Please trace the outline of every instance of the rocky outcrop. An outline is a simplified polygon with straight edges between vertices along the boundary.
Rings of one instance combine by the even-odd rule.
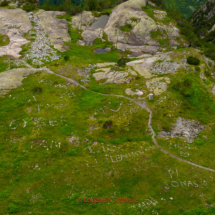
[[[103,84],[113,83],[117,84],[122,83],[129,83],[131,80],[131,78],[127,78],[127,76],[129,76],[128,72],[117,71],[113,71],[109,68],[105,68],[104,67],[103,72],[98,72],[93,74],[94,78],[98,81],[101,80],[105,80],[105,82]]]
[[[141,96],[145,93],[147,92],[145,91],[143,91],[136,89],[136,92],[133,91],[129,88],[128,87],[125,91],[126,94],[132,96],[136,96],[134,95]]]
[[[146,81],[146,85],[148,89],[156,95],[159,95],[166,91],[167,91],[167,84],[169,84],[170,83],[170,79],[167,77],[163,78],[154,78]]]
[[[158,60],[158,58],[156,57],[149,57],[149,58],[133,61],[127,63],[126,65],[129,66],[133,67],[134,70],[139,73],[139,75],[144,77],[148,79],[152,77],[152,75],[149,70],[150,70],[150,69],[156,60]]]
[[[77,42],[81,45],[91,45],[96,38],[104,39],[104,32],[107,36],[107,40],[113,42],[113,43],[117,49],[124,51],[129,50],[133,52],[144,52],[154,54],[159,50],[161,46],[162,40],[167,41],[168,45],[175,47],[180,44],[176,40],[180,35],[179,30],[174,23],[170,21],[167,23],[163,21],[167,15],[165,11],[157,10],[153,10],[153,16],[149,15],[144,9],[148,2],[148,0],[130,0],[121,4],[114,8],[107,22],[107,17],[101,17],[97,18],[93,16],[91,12],[84,12],[78,15],[73,18],[71,23],[73,28],[78,28],[79,30],[83,30],[82,34],[83,40]],[[160,32],[157,38],[152,37],[152,32]]]
[[[98,18],[93,16],[91,11],[83,11],[83,12],[77,15],[72,18],[71,24],[74,29],[85,30],[90,27],[90,25],[98,19]]]
[[[0,96],[7,94],[10,90],[14,89],[22,85],[22,83],[23,79],[29,75],[34,73],[38,71],[41,71],[41,69],[37,69],[31,68],[28,69],[20,68],[18,69],[14,69],[4,72],[0,73]]]
[[[55,48],[62,52],[66,50],[67,48],[66,46],[65,48],[64,42],[71,42],[71,38],[69,34],[68,33],[68,24],[66,20],[64,19],[58,19],[57,16],[60,15],[65,15],[65,12],[53,11],[48,11],[40,10],[36,12],[36,15],[38,15],[40,22],[43,27],[45,31],[45,34],[49,36],[49,39],[52,45],[54,45],[54,49]]]
[[[44,63],[44,61],[49,62],[51,59],[51,61],[59,59],[59,57],[54,49],[50,47],[51,44],[49,39],[46,36],[44,27],[41,25],[40,20],[38,16],[32,12],[28,12],[27,15],[32,23],[34,23],[34,28],[36,36],[34,42],[32,42],[31,47],[27,54],[25,55],[24,59],[31,59],[33,64],[40,65]]]
[[[162,74],[175,73],[175,71],[177,71],[181,65],[181,64],[174,61],[170,62],[172,61],[163,60],[165,61],[155,63],[151,69],[150,70],[151,73],[158,74]]]
[[[0,34],[4,34],[8,36],[10,40],[10,43],[6,46],[0,47],[0,56],[7,55],[11,56],[14,58],[18,58],[22,55],[18,54],[22,51],[21,46],[29,42],[29,41],[24,38],[23,34],[28,32],[32,27],[31,23],[26,14],[26,12],[21,9],[0,9]]]
[[[161,39],[169,38],[171,46],[177,46],[178,43],[174,40],[179,36],[179,30],[174,23],[170,22],[167,25],[160,21],[166,17],[166,13],[163,11],[154,10],[154,17],[157,17],[158,20],[154,19],[147,14],[142,8],[147,5],[147,1],[135,0],[130,0],[117,6],[112,12],[109,19],[107,24],[104,29],[104,31],[108,36],[108,40],[113,42],[117,47],[118,49],[125,50],[127,49],[136,52],[144,51],[145,52],[154,53],[159,50],[160,46],[159,42],[151,37],[151,31],[155,32],[159,31],[164,33]],[[129,31],[123,31],[123,26],[130,26],[131,30]]]
[[[192,121],[179,117],[174,125],[174,127],[172,130],[168,131],[164,131],[160,132],[159,136],[162,137],[182,137],[187,138],[190,143],[194,140],[201,131],[205,129],[205,126],[200,123],[193,120]]]

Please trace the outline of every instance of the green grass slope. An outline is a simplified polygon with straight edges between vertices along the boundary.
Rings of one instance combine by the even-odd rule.
[[[190,17],[194,11],[200,7],[205,1],[206,0],[179,0],[163,0],[163,2],[167,7],[181,12],[182,13],[184,18],[186,19]]]
[[[74,215],[210,215],[215,214],[214,206],[215,202],[214,188],[215,184],[215,173],[180,161],[164,153],[154,145],[148,126],[149,113],[131,100],[115,95],[125,95],[125,89],[130,88],[134,91],[139,89],[147,92],[140,100],[137,95],[132,98],[141,103],[143,98],[150,93],[146,85],[147,79],[138,75],[132,78],[130,83],[116,84],[103,84],[93,78],[94,68],[90,72],[88,82],[83,82],[82,77],[78,71],[92,64],[110,61],[117,62],[120,53],[114,49],[108,53],[102,54],[94,54],[93,49],[100,47],[112,47],[110,43],[97,40],[93,46],[89,47],[76,45],[80,36],[78,30],[70,27],[69,32],[73,42],[65,44],[72,48],[64,52],[59,60],[43,64],[56,73],[76,80],[90,90],[72,84],[63,78],[43,71],[38,72],[25,78],[22,85],[0,98],[0,214],[63,215],[69,214]],[[173,74],[154,75],[158,77],[165,77],[171,79],[166,92],[150,101],[145,97],[146,104],[153,110],[152,121],[152,126],[156,133],[163,129],[168,130],[172,128],[172,124],[180,117],[201,122],[206,128],[191,145],[181,138],[162,138],[156,137],[157,141],[163,148],[182,159],[215,169],[214,158],[215,128],[214,124],[215,114],[214,95],[210,92],[215,85],[215,79],[211,76],[214,69],[213,64],[205,59],[198,50],[191,48],[174,50],[170,54],[170,63],[177,62],[190,55],[200,60],[200,66],[182,66]],[[15,61],[2,56],[0,72],[10,69],[15,65]],[[110,198],[109,202],[97,203],[91,201],[96,198],[101,199]],[[182,84],[188,78],[190,82],[189,89]],[[114,68],[118,71],[126,71],[127,66]],[[121,199],[131,199],[132,202],[126,202]],[[105,93],[110,95],[101,95]]]

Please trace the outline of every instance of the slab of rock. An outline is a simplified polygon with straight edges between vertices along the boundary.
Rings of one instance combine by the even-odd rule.
[[[154,14],[154,18],[155,17],[160,20],[162,20],[166,17],[167,13],[165,11],[157,10],[153,10]]]
[[[100,68],[110,66],[116,66],[116,63],[114,62],[107,62],[105,63],[98,63],[96,64],[97,68]]]
[[[128,68],[128,72],[133,76],[137,77],[138,75],[135,71],[130,68]]]
[[[149,71],[149,70],[152,66],[154,62],[159,58],[156,57],[153,57],[149,58],[133,61],[126,63],[127,66],[132,66],[136,72],[137,72],[142,76],[148,79],[152,77],[152,75]]]
[[[29,75],[34,73],[38,71],[41,71],[41,69],[29,68],[30,69],[22,68],[17,68],[19,69],[14,69],[0,73],[0,95],[4,95],[9,92],[9,91],[18,87],[22,85],[22,83],[23,79]]]
[[[178,63],[174,61],[174,62],[163,60],[165,61],[155,63],[155,66],[154,64],[152,68],[151,66],[150,72],[156,74],[161,74],[174,73],[178,70],[181,65],[182,64],[178,62]]]
[[[115,83],[117,84],[122,83],[129,83],[131,79],[132,78],[126,78],[129,74],[127,72],[115,71],[109,71],[105,72],[101,72],[95,73],[93,75],[97,81],[104,79],[108,79],[102,84]]]
[[[102,39],[103,37],[103,29],[101,28],[97,28],[99,29],[86,29],[82,34],[83,39],[86,43],[88,45],[92,45],[93,41],[98,38]]]
[[[179,117],[174,125],[174,127],[172,130],[168,131],[161,131],[159,135],[161,137],[183,137],[187,138],[190,143],[194,140],[201,131],[205,129],[205,126],[200,123],[193,120],[192,121]]]
[[[120,49],[124,50],[126,49],[137,52],[142,51],[153,53],[157,52],[160,48],[160,44],[155,40],[151,36],[151,31],[156,31],[167,32],[163,39],[169,38],[171,44],[177,47],[177,38],[180,34],[179,35],[179,30],[175,25],[175,24],[170,22],[166,25],[159,21],[159,19],[165,15],[165,12],[159,12],[155,11],[154,14],[158,16],[158,22],[156,21],[149,16],[146,12],[142,10],[142,7],[146,5],[148,1],[144,0],[130,0],[121,4],[114,8],[104,29],[104,32],[108,35],[108,40],[113,42],[119,50]],[[129,32],[122,31],[121,28],[122,26],[126,26],[131,24],[132,28]],[[133,21],[134,17],[136,21]]]
[[[138,45],[140,46],[133,44],[135,45],[126,44],[121,42],[117,42],[115,45],[118,50],[123,50],[121,51],[129,50],[133,52],[144,52],[152,54],[155,54],[158,50],[159,52],[160,48],[159,44],[149,45]]]
[[[159,95],[167,90],[167,83],[170,83],[170,79],[168,77],[162,78],[163,77],[159,78],[154,78],[150,80],[148,80],[146,81],[146,85],[149,90],[154,92],[155,95]]]
[[[90,25],[98,19],[98,18],[93,16],[92,13],[93,12],[87,11],[83,11],[82,13],[78,14],[77,15],[73,17],[71,22],[72,26],[74,29],[77,28],[80,30],[85,30],[90,27]]]
[[[33,24],[34,22],[34,27],[33,29],[36,36],[34,36],[35,41],[31,43],[31,47],[25,55],[24,59],[27,60],[27,59],[31,59],[33,64],[40,65],[44,63],[44,61],[49,62],[49,61],[53,61],[59,59],[59,55],[57,53],[54,49],[50,47],[51,44],[49,38],[46,37],[46,35],[44,27],[42,26],[38,15],[37,15],[32,12],[28,12],[27,15],[29,19]]]
[[[86,45],[86,42],[82,40],[80,40],[76,43],[79,45],[84,46]]]
[[[111,70],[110,66],[109,68],[100,68],[95,71],[97,72],[102,71],[107,73],[111,71]]]
[[[68,33],[68,29],[69,29],[67,21],[64,19],[58,19],[57,16],[59,15],[63,15],[67,14],[65,12],[53,11],[48,11],[40,10],[36,12],[36,15],[38,15],[41,24],[44,28],[45,29],[45,33],[49,36],[49,39],[52,45],[54,45],[54,49],[55,48],[62,52],[67,50],[67,49],[64,44],[64,42],[71,42],[71,38],[69,34]]]
[[[0,47],[0,56],[7,55],[11,56],[16,59],[20,57],[22,55],[18,54],[22,51],[21,46],[29,42],[29,41],[25,39],[22,35],[28,32],[32,27],[31,23],[27,16],[25,11],[21,9],[0,9],[0,34],[4,34],[8,36],[10,40],[10,42],[7,46]]]
[[[129,88],[128,87],[125,91],[126,94],[128,95],[132,95],[132,96],[136,95],[140,96],[144,94],[145,92],[144,90],[144,92],[140,90],[137,89],[136,92],[133,91]]]

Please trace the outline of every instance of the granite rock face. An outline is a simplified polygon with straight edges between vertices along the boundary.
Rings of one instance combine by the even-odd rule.
[[[127,78],[127,76],[129,76],[128,72],[114,71],[113,71],[109,68],[104,68],[103,71],[105,72],[98,72],[93,74],[94,78],[98,81],[100,80],[104,80],[105,78],[105,82],[103,84],[113,83],[117,84],[122,83],[129,83],[131,80],[131,78]]]
[[[171,21],[167,23],[163,22],[167,15],[165,11],[157,10],[153,10],[153,14],[154,18],[148,15],[146,11],[144,11],[144,7],[148,4],[148,0],[129,0],[121,4],[114,8],[109,18],[105,17],[108,21],[103,23],[102,20],[103,17],[95,18],[91,12],[84,12],[75,16],[72,21],[72,27],[83,31],[82,34],[83,39],[77,42],[80,45],[92,45],[93,41],[97,38],[104,40],[104,35],[107,35],[107,40],[112,42],[116,48],[123,51],[128,50],[135,52],[144,52],[154,54],[159,50],[161,46],[158,39],[168,41],[168,45],[176,48],[179,44],[176,39],[180,36],[179,30],[176,26],[176,24]],[[150,34],[153,32],[160,32],[159,38],[155,38]],[[122,29],[127,26],[131,29],[125,30]],[[99,20],[101,19],[102,24],[104,25],[100,25]],[[93,26],[100,26],[95,29]]]
[[[152,75],[149,71],[152,66],[157,59],[158,61],[158,58],[156,57],[149,57],[149,58],[133,61],[127,63],[126,65],[128,66],[132,66],[135,71],[139,73],[139,75],[140,75],[148,79],[152,77]]]
[[[62,52],[67,50],[66,46],[65,48],[64,42],[71,42],[71,38],[69,34],[68,33],[68,24],[66,20],[64,19],[58,19],[57,16],[60,15],[65,15],[65,12],[53,11],[48,11],[40,10],[36,12],[36,15],[38,15],[39,20],[45,31],[45,34],[49,36],[50,43],[57,49]]]
[[[78,28],[80,30],[85,30],[90,27],[90,25],[98,19],[98,18],[93,16],[91,11],[83,11],[83,12],[73,17],[71,22],[72,26],[74,29]]]
[[[166,18],[166,13],[163,11],[154,10],[154,15],[158,20],[152,18],[141,8],[147,5],[147,1],[135,0],[129,0],[115,7],[111,14],[107,24],[104,29],[104,31],[108,36],[108,40],[114,43],[118,49],[125,50],[130,50],[134,52],[138,52],[142,51],[152,53],[156,53],[160,48],[160,44],[156,40],[151,37],[151,32],[161,31],[160,32],[164,33],[162,40],[163,39],[169,38],[169,43],[173,46],[177,46],[176,38],[179,36],[179,29],[172,22],[165,24],[159,20]],[[122,26],[131,26],[131,31],[122,31]]]
[[[31,23],[26,14],[26,12],[21,9],[0,9],[0,34],[4,34],[8,36],[10,40],[10,42],[7,46],[0,47],[0,56],[7,55],[11,56],[16,59],[20,57],[22,55],[18,54],[22,51],[21,46],[29,42],[29,41],[24,38],[23,34],[28,32],[32,27]]]
[[[154,92],[155,95],[159,95],[164,92],[167,91],[167,84],[170,83],[170,79],[167,77],[163,78],[154,78],[146,81],[146,85],[149,90]]]
[[[57,19],[57,15],[64,15],[66,12],[48,11],[40,10],[35,14],[31,12],[27,14],[25,10],[19,9],[0,9],[0,34],[4,34],[8,36],[11,42],[6,46],[0,47],[0,56],[7,55],[11,56],[14,58],[20,58],[21,46],[30,42],[22,36],[26,33],[33,28],[31,21],[34,22],[37,35],[36,43],[33,43],[32,51],[33,50],[32,56],[27,56],[27,58],[43,58],[49,51],[54,55],[54,51],[48,46],[52,45],[61,52],[67,49],[64,44],[64,42],[71,42],[71,39],[68,33],[68,25],[66,19]],[[48,56],[52,60],[59,59],[55,57],[57,56],[52,57]],[[44,36],[48,34],[48,38]]]

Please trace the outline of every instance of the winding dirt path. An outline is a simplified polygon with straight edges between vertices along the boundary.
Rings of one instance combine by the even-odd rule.
[[[148,126],[152,134],[152,139],[156,147],[160,150],[165,154],[170,156],[178,160],[199,168],[213,172],[215,172],[215,170],[210,168],[205,167],[189,161],[183,159],[169,152],[159,145],[156,139],[155,138],[156,135],[153,129],[151,124],[152,120],[152,114],[153,114],[152,110],[148,107],[146,102],[142,101],[135,101],[135,100],[130,98],[123,95],[106,94],[93,91],[87,88],[76,81],[74,79],[66,77],[62,75],[55,73],[48,68],[46,67],[40,68],[48,72],[47,73],[56,75],[65,79],[69,82],[86,90],[91,92],[106,96],[109,96],[122,97],[133,102],[142,108],[146,110],[150,113],[149,114]]]

